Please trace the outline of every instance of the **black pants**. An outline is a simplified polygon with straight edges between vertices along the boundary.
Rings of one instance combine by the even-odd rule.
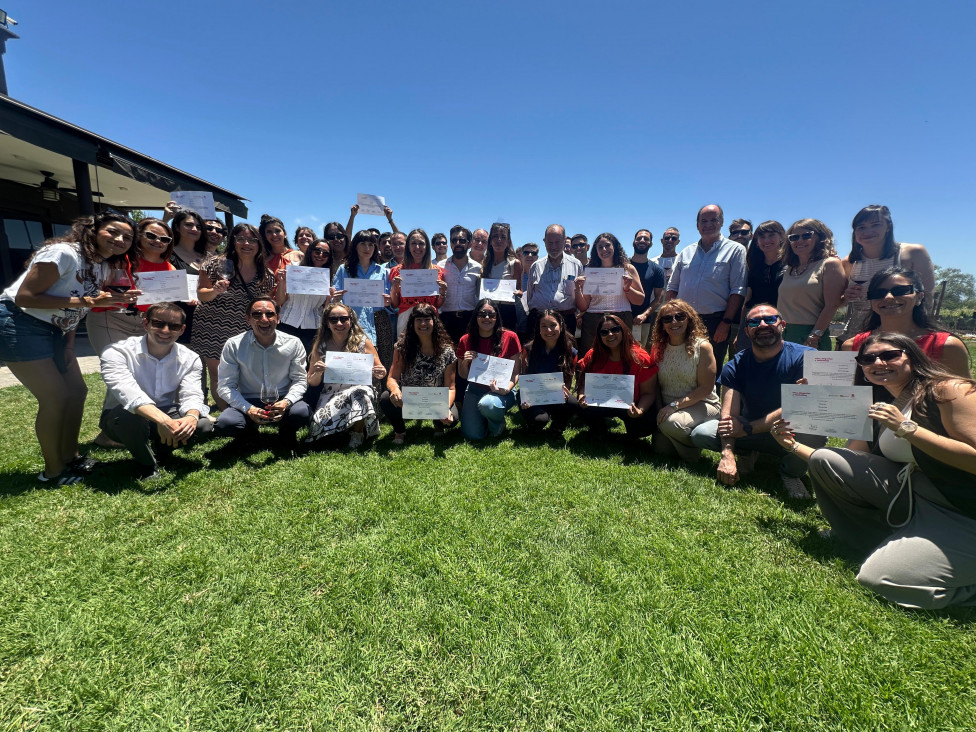
[[[570,394],[565,403],[559,404],[532,406],[519,410],[527,428],[531,431],[541,431],[547,424],[551,424],[551,429],[560,432],[564,431],[572,417],[579,412],[579,406],[577,398],[574,394]]]
[[[729,335],[723,342],[716,342],[714,337],[717,329],[725,316],[724,311],[708,314],[699,314],[708,332],[709,340],[713,347],[718,371],[720,373],[728,351],[729,345]]]
[[[406,427],[402,407],[398,407],[393,404],[390,399],[390,391],[384,391],[380,397],[380,408],[390,423],[395,433],[402,434],[406,431]],[[450,411],[454,420],[451,426],[459,424],[459,412],[456,404],[451,406]],[[448,427],[442,423],[435,422],[443,427]]]
[[[579,415],[589,429],[598,432],[605,431],[608,426],[608,422],[614,418],[620,418],[624,423],[628,437],[642,438],[652,434],[656,426],[656,410],[649,408],[640,417],[630,418],[627,410],[605,407],[588,407],[579,409]]]
[[[248,432],[256,435],[259,425],[242,412],[231,406],[221,412],[214,427],[214,434],[218,436],[238,437]],[[310,418],[310,410],[307,402],[300,400],[287,409],[282,419],[278,424],[279,434],[286,438],[293,438],[302,427],[308,425]],[[263,409],[264,405],[258,399],[247,399],[251,405]]]
[[[102,412],[99,425],[111,439],[123,444],[140,466],[155,468],[156,464],[155,452],[161,450],[172,451],[162,445],[157,424],[141,416],[128,411],[120,405]],[[209,419],[201,418],[198,422],[195,432],[188,442],[196,441],[207,436],[212,432],[213,426]],[[179,419],[181,415],[178,407],[174,406],[163,410],[172,419]]]
[[[470,321],[472,315],[471,311],[440,311],[439,316],[444,326],[454,345],[457,346],[461,336],[467,333]]]

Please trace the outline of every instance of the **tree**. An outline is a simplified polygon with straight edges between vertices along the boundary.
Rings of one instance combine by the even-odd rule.
[[[972,311],[976,306],[976,277],[957,268],[935,266],[936,289],[937,293],[941,290],[941,282],[946,281],[942,307],[943,311],[967,310]]]
[[[129,215],[132,220],[137,223],[147,217],[146,213],[142,210],[137,209],[133,209],[129,211]]]

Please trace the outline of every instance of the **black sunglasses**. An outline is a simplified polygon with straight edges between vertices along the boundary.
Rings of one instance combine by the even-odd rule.
[[[523,250],[523,255],[528,256],[539,256],[539,254],[538,250]]]
[[[871,366],[879,359],[886,363],[899,357],[905,352],[904,349],[892,349],[883,351],[855,356],[855,361],[862,366]]]
[[[159,330],[167,330],[173,332],[179,330],[183,327],[183,323],[177,323],[156,319],[150,319],[149,322],[150,326]]]
[[[313,248],[311,253],[313,256],[317,254],[324,256],[330,256],[331,252],[328,250],[318,247]]]
[[[755,328],[759,327],[761,324],[774,325],[780,320],[780,315],[767,315],[762,317],[751,318],[746,321],[748,327]]]
[[[329,316],[327,321],[331,324],[343,324],[348,322],[352,319],[349,315],[337,315],[333,316]]]
[[[205,228],[207,231],[214,232],[218,232],[223,235],[227,231],[223,228],[218,226],[210,225],[206,225]]]
[[[662,235],[662,240],[667,241],[675,241],[679,240],[679,236],[675,235],[664,235],[663,237]]]
[[[747,236],[751,234],[751,229],[739,229],[731,232],[730,231],[730,235],[733,236],[745,235]]]
[[[460,243],[463,244],[467,244],[469,241],[469,239],[465,237],[455,237],[451,239],[451,243],[456,244]]]
[[[345,240],[346,238],[344,234],[333,233],[324,237],[327,241],[332,241]]]
[[[916,290],[913,284],[897,285],[888,288],[880,287],[870,290],[867,295],[867,300],[880,300],[885,298],[889,293],[894,297],[899,297],[913,294]]]
[[[622,332],[622,328],[619,326],[611,326],[611,327],[599,330],[599,335],[602,337],[618,334]]]
[[[497,316],[496,312],[491,310],[482,310],[477,313],[478,317],[484,319],[495,319]]]
[[[790,242],[794,243],[802,239],[802,240],[806,241],[811,239],[817,235],[813,232],[805,232],[801,234],[791,234],[787,237]]]
[[[671,315],[665,315],[661,316],[662,323],[666,325],[675,322],[684,322],[687,318],[687,314],[683,312],[678,312]]]

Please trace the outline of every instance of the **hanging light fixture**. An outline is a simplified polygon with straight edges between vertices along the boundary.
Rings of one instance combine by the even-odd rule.
[[[44,178],[39,187],[41,192],[42,200],[49,202],[58,202],[60,199],[59,183],[53,178],[53,172],[45,171],[40,171]]]

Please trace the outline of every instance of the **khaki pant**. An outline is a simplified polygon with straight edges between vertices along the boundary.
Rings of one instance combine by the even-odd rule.
[[[654,452],[660,454],[676,454],[683,460],[687,462],[696,462],[702,454],[700,448],[695,447],[690,436],[693,429],[701,423],[718,418],[720,414],[720,406],[718,402],[710,402],[700,401],[685,409],[676,411],[658,425],[658,432],[654,435],[653,446]]]

